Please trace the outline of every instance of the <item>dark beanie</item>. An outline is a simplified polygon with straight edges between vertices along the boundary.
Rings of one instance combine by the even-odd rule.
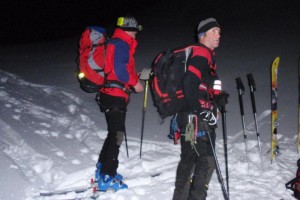
[[[220,27],[216,20],[217,19],[212,18],[208,18],[208,19],[201,21],[198,26],[197,30],[198,34],[207,32],[210,29],[214,27]]]

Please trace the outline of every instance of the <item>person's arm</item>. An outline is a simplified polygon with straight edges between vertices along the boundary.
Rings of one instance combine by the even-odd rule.
[[[187,102],[189,109],[190,112],[197,113],[201,112],[204,108],[199,102],[199,100],[203,100],[203,102],[207,102],[207,89],[203,86],[205,86],[203,80],[207,73],[207,69],[209,69],[208,62],[206,58],[198,56],[194,56],[196,57],[191,58],[186,72],[185,73],[183,82],[183,86],[185,98]],[[198,89],[201,84],[202,89]]]
[[[129,47],[125,42],[121,41],[118,41],[115,43],[115,47],[113,57],[114,55],[113,59],[114,71],[117,79],[121,82],[127,84],[130,79],[130,75],[128,71],[127,66],[129,62],[130,55],[129,54]]]

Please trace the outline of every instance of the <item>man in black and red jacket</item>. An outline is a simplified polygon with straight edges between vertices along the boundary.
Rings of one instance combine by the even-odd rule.
[[[217,112],[218,106],[224,106],[227,102],[228,93],[221,92],[221,83],[216,73],[216,66],[214,49],[219,46],[221,28],[215,19],[210,18],[200,22],[197,29],[198,43],[193,48],[187,64],[187,70],[184,76],[183,84],[184,86],[184,94],[189,108],[184,112],[178,114],[178,124],[185,137],[181,137],[181,159],[178,165],[173,200],[181,200],[185,199],[192,200],[201,200],[206,199],[208,185],[214,170],[215,166],[212,149],[207,136],[208,131],[211,136],[214,145],[216,136],[215,131],[217,119]],[[189,124],[193,125],[192,134],[194,141],[189,141],[187,134],[191,131]]]

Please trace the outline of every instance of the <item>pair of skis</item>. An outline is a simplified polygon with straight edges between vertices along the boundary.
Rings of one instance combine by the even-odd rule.
[[[251,74],[247,74],[247,78],[250,91],[252,107],[254,118],[256,130],[256,134],[258,143],[262,169],[263,167],[263,161],[261,145],[260,138],[260,134],[258,129],[257,114],[256,109],[255,96],[254,94],[256,90],[256,85],[252,74],[250,73]],[[246,150],[246,154],[248,163],[248,170],[250,166],[249,162],[248,147],[248,145],[246,131],[245,125],[243,99],[243,95],[245,91],[245,89],[241,78],[239,76],[236,80],[239,98],[240,112],[241,115],[243,132],[245,145]]]

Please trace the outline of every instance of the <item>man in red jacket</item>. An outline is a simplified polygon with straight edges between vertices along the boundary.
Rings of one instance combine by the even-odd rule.
[[[125,122],[127,107],[129,100],[130,92],[143,92],[143,86],[136,72],[134,57],[136,47],[137,45],[136,34],[143,29],[138,23],[135,18],[130,16],[131,17],[118,17],[117,26],[111,39],[108,43],[106,50],[105,67],[104,71],[106,75],[106,82],[105,87],[101,88],[97,96],[97,101],[100,107],[101,111],[105,113],[106,120],[107,122],[108,134],[99,156],[95,178],[98,183],[98,190],[102,191],[106,191],[109,189],[117,190],[129,188],[122,180],[123,178],[118,172],[117,174],[119,149],[123,140],[125,132]]]

